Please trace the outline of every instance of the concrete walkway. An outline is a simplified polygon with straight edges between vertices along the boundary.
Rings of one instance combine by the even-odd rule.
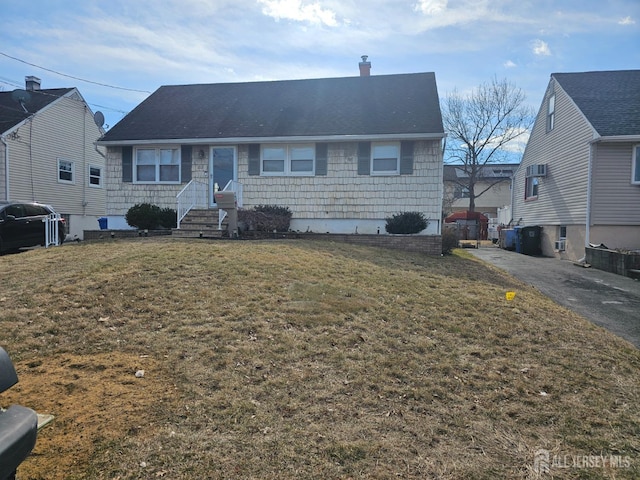
[[[541,292],[560,304],[571,309],[598,325],[625,339],[640,349],[640,281],[595,269],[577,266],[570,262],[551,258],[533,257],[503,250],[493,246],[467,250],[476,257],[506,271],[520,280],[535,287]]]

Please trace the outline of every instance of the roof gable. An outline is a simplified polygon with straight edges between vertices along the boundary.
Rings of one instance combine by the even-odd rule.
[[[42,109],[72,91],[74,88],[61,88],[57,89],[45,89],[28,91],[28,99],[23,102],[26,112],[22,105],[13,98],[13,92],[0,92],[0,133],[4,133],[11,129]]]
[[[361,135],[444,134],[435,77],[433,73],[409,74],[263,82],[162,86],[110,130],[101,140],[107,142],[146,140],[250,138],[307,136]]]
[[[576,73],[556,73],[551,75],[571,98],[600,136],[617,136],[640,135],[640,70],[626,70],[624,71],[607,71]]]

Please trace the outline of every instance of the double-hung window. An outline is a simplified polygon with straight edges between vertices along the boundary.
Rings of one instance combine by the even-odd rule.
[[[547,119],[547,130],[548,132],[554,129],[555,123],[555,93],[550,96],[548,100]]]
[[[176,147],[159,147],[155,148],[136,148],[134,172],[134,182],[139,183],[180,183],[180,149]]]
[[[314,175],[315,153],[315,149],[314,145],[266,145],[262,147],[261,168],[262,175],[295,176]]]
[[[371,175],[399,175],[400,171],[400,142],[393,142],[391,143],[373,143],[371,147]]]
[[[631,184],[640,185],[640,145],[636,145],[633,150],[632,171],[632,180]]]
[[[58,182],[63,183],[68,183],[72,184],[75,181],[74,176],[75,164],[71,161],[63,159],[58,159]]]
[[[89,165],[89,187],[102,188],[102,168],[98,166]]]
[[[525,185],[525,199],[533,199],[538,197],[539,177],[527,177]]]

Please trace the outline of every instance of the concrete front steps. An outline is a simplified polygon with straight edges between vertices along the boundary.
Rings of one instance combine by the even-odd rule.
[[[172,236],[180,238],[221,238],[226,231],[227,227],[227,221],[226,217],[221,226],[222,230],[218,230],[218,209],[192,209],[180,223],[180,229],[172,229]]]

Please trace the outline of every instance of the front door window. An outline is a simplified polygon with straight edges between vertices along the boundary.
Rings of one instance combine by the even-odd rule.
[[[236,151],[235,147],[213,147],[211,150],[210,173],[210,196],[212,205],[215,206],[215,199],[214,195],[216,191],[223,190],[230,180],[236,180]]]

